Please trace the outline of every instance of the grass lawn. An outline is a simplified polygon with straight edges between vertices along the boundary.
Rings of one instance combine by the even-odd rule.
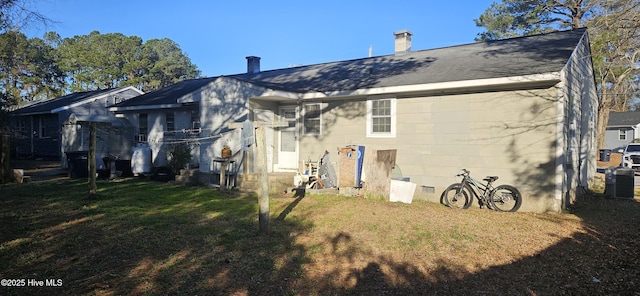
[[[202,187],[185,187],[134,179],[98,183],[98,197],[87,199],[87,180],[60,180],[0,185],[0,279],[4,279],[0,295],[52,295],[56,294],[127,295],[497,295],[638,295],[640,291],[640,205],[639,201],[590,197],[582,199],[565,214],[501,213],[478,209],[458,210],[426,202],[401,204],[361,198],[309,195],[299,198],[280,196],[271,198],[271,233],[259,235],[257,196],[225,193]],[[9,287],[5,285],[33,285],[38,283],[62,285],[58,287]]]

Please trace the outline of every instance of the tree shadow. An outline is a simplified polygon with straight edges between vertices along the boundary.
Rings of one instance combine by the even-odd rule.
[[[582,230],[568,235],[554,234],[565,238],[535,254],[521,257],[509,263],[473,270],[451,257],[426,258],[419,261],[410,261],[368,249],[350,231],[339,229],[312,245],[297,238],[313,233],[313,225],[304,219],[306,211],[319,211],[313,207],[300,209],[300,203],[307,201],[303,195],[287,204],[273,221],[270,235],[259,235],[255,215],[257,208],[255,195],[244,195],[233,192],[217,195],[205,188],[190,188],[132,180],[99,184],[98,199],[85,199],[86,181],[74,179],[30,184],[31,188],[15,184],[0,187],[0,223],[0,278],[51,279],[62,279],[62,287],[43,287],[1,288],[2,295],[110,294],[301,295],[536,295],[557,294],[636,295],[640,275],[637,234],[640,229],[637,219],[640,203],[635,200],[607,199],[597,196],[585,196],[569,207],[569,213],[582,221]],[[311,270],[313,254],[326,248],[326,254],[339,263],[319,270]],[[527,245],[508,245],[477,251],[498,256],[500,252],[516,252]],[[560,224],[568,217],[542,214],[539,218]],[[450,216],[430,219],[456,219],[457,212]]]

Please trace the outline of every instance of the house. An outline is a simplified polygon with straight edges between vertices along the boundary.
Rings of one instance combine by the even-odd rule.
[[[114,111],[122,111],[125,105],[130,105],[131,111],[158,106],[192,107],[198,109],[200,129],[197,138],[200,174],[213,172],[213,160],[219,157],[223,146],[232,147],[236,164],[243,163],[240,131],[227,129],[230,121],[287,121],[289,126],[281,128],[266,128],[268,172],[294,172],[303,170],[302,160],[317,159],[327,151],[335,155],[338,148],[353,145],[365,146],[365,159],[373,151],[393,149],[397,151],[395,171],[419,186],[413,198],[439,202],[440,193],[450,184],[460,180],[453,176],[462,168],[469,169],[474,177],[500,175],[499,183],[516,185],[525,197],[521,211],[557,212],[573,201],[582,188],[586,188],[596,170],[595,123],[598,103],[587,30],[583,29],[418,51],[411,50],[412,33],[406,30],[395,33],[395,54],[266,71],[260,71],[260,57],[247,56],[247,73],[193,80],[191,90],[164,97],[160,94],[172,92],[173,86],[116,105]],[[162,113],[139,124],[162,125]],[[251,150],[248,157],[247,172],[252,173]],[[331,159],[338,168],[338,156]],[[162,134],[159,128],[152,133]]]
[[[63,168],[67,168],[65,152],[72,151],[89,151],[89,133],[88,122],[99,122],[99,131],[97,153],[100,158],[108,156],[109,153],[126,158],[127,145],[124,136],[132,126],[126,122],[117,118],[107,110],[107,106],[124,101],[143,93],[135,87],[122,87],[118,88],[73,93],[68,95],[27,105],[10,112],[10,126],[12,133],[12,146],[17,157],[35,157],[59,159]]]
[[[615,150],[624,149],[624,147],[635,139],[640,138],[640,112],[610,112],[605,135],[605,144],[604,149],[608,149]]]
[[[154,167],[163,167],[168,165],[170,151],[175,143],[187,143],[192,149],[190,167],[199,168],[201,183],[216,184],[221,164],[212,161],[220,157],[224,146],[234,146],[236,162],[234,174],[242,163],[239,153],[238,131],[228,129],[228,122],[245,121],[248,117],[248,98],[260,94],[262,89],[237,79],[222,76],[217,77],[186,80],[109,107],[118,117],[125,118],[133,124],[137,137],[136,141],[137,145],[148,146],[151,151],[151,162]],[[269,136],[273,139],[273,130]],[[215,172],[216,176],[211,176]]]
[[[199,148],[197,144],[197,139],[200,132],[200,120],[199,105],[192,103],[179,103],[178,98],[204,95],[198,91],[215,79],[209,78],[201,78],[182,81],[167,87],[147,93],[132,99],[115,104],[108,109],[119,117],[125,119],[134,126],[135,145],[147,145],[151,150],[151,162],[154,167],[162,167],[167,165],[167,154],[173,143],[187,143],[192,145],[192,165],[197,166],[199,157]]]
[[[595,171],[595,120],[598,101],[594,79],[587,30],[581,29],[541,35],[411,52],[411,32],[395,32],[396,53],[392,55],[294,68],[243,74],[232,77],[261,90],[262,94],[248,98],[253,119],[258,115],[291,121],[291,127],[275,131],[272,161],[274,170],[300,169],[300,160],[317,157],[327,150],[335,154],[337,146],[362,145],[368,150],[397,149],[396,167],[418,187],[416,197],[438,202],[440,193],[448,185],[459,180],[453,177],[461,168],[470,169],[474,176],[499,175],[501,183],[514,184],[524,195],[523,211],[559,211],[575,198],[579,187],[586,188]]]

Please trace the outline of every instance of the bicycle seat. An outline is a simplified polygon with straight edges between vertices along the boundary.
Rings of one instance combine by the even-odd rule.
[[[497,176],[488,176],[483,179],[483,180],[488,182],[489,183],[496,181],[499,177]]]

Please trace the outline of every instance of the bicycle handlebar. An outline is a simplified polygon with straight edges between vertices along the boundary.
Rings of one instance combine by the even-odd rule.
[[[462,169],[462,173],[456,175],[456,176],[460,176],[469,175],[470,173],[471,172],[465,169]]]

